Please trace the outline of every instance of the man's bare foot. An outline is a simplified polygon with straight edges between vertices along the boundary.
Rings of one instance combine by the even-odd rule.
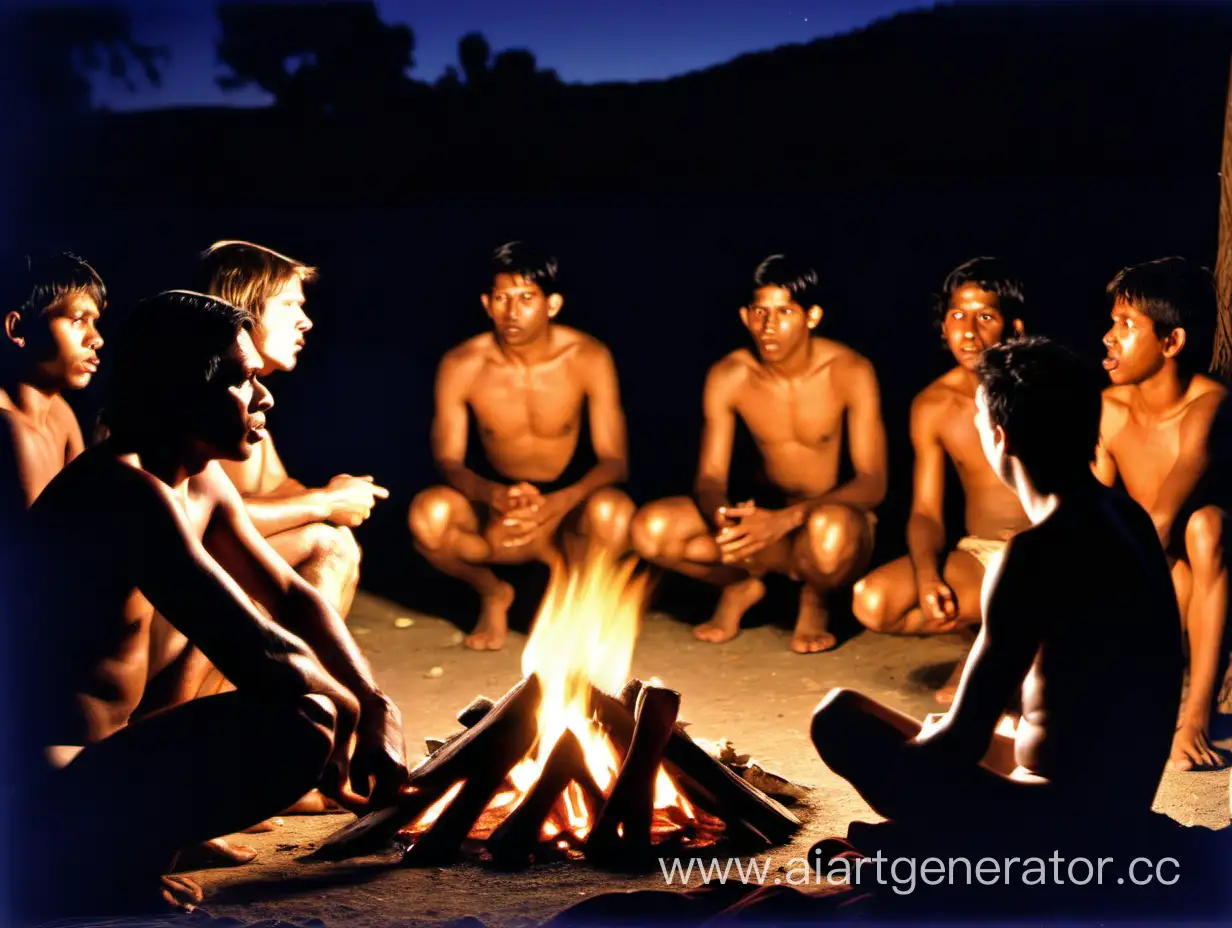
[[[1191,724],[1182,724],[1175,733],[1168,765],[1169,769],[1180,771],[1213,770],[1221,769],[1227,766],[1227,761],[1220,751],[1215,748],[1209,743],[1207,731],[1201,725]]]
[[[279,817],[264,820],[248,828],[242,830],[241,834],[258,834],[271,832],[284,825],[283,819]]]
[[[348,811],[335,801],[327,797],[318,790],[313,789],[295,803],[286,809],[282,814],[287,815],[313,815],[339,813]]]
[[[738,633],[743,615],[765,595],[765,584],[757,577],[750,577],[724,587],[715,612],[710,620],[694,628],[694,636],[699,640],[711,643],[722,643],[732,640]]]
[[[820,594],[806,583],[801,590],[797,622],[790,645],[792,651],[802,654],[817,653],[832,649],[837,643],[835,636],[828,631],[828,614]]]
[[[161,894],[164,901],[174,909],[189,912],[193,911],[203,900],[203,891],[199,884],[187,877],[167,875],[161,878]]]
[[[509,584],[502,581],[491,595],[481,596],[481,607],[479,620],[473,632],[464,639],[465,646],[474,650],[498,650],[503,647],[507,633],[507,613],[514,599],[514,588]]]
[[[181,851],[177,857],[175,865],[175,871],[188,871],[245,865],[255,859],[257,855],[256,849],[250,846],[241,844],[232,844],[224,838],[215,838]]]

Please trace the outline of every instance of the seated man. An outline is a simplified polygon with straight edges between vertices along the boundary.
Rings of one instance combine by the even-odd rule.
[[[868,360],[840,342],[810,336],[822,317],[815,270],[774,254],[755,270],[750,302],[739,313],[756,344],[756,354],[742,348],[721,359],[708,373],[703,398],[705,421],[694,498],[681,497],[652,502],[637,512],[631,536],[638,554],[655,564],[721,586],[722,594],[714,617],[694,631],[699,640],[724,643],[737,635],[743,614],[765,594],[762,575],[773,570],[804,581],[791,649],[799,653],[819,652],[834,647],[822,594],[848,582],[866,565],[873,543],[874,508],[883,500],[886,486],[886,449],[876,374]],[[744,420],[758,446],[770,485],[762,499],[731,506],[727,494],[737,416]],[[855,478],[837,486],[845,420]]]
[[[1096,476],[1110,486],[1118,483],[1150,513],[1170,561],[1189,651],[1189,689],[1172,745],[1170,767],[1183,770],[1220,768],[1227,762],[1208,741],[1228,608],[1228,572],[1222,542],[1228,512],[1221,502],[1219,482],[1225,480],[1212,460],[1214,430],[1228,391],[1205,372],[1210,364],[1217,322],[1217,300],[1212,280],[1208,272],[1180,258],[1168,258],[1122,269],[1108,285],[1113,325],[1103,340],[1108,353],[1103,364],[1112,385],[1105,390]]]
[[[98,351],[104,344],[96,326],[106,303],[106,289],[97,272],[81,258],[65,253],[46,259],[28,259],[12,304],[4,307],[4,332],[7,337],[0,349],[0,516],[6,526],[18,524],[24,512],[56,474],[84,449],[84,440],[75,414],[61,393],[86,387],[99,367]]]
[[[980,622],[980,594],[985,572],[1014,533],[1030,524],[1016,495],[999,480],[986,461],[974,423],[977,370],[983,350],[1015,335],[1022,336],[1023,287],[995,258],[979,257],[964,263],[947,275],[937,307],[942,339],[958,364],[923,390],[911,404],[911,438],[915,453],[913,500],[907,528],[908,554],[876,569],[854,586],[853,614],[872,631],[899,634],[939,634]],[[947,555],[944,507],[947,456],[953,463],[963,487],[967,534]],[[962,662],[951,679],[936,695],[942,704],[952,701]]]
[[[359,580],[360,550],[350,529],[366,521],[376,500],[387,498],[388,492],[367,476],[336,475],[324,488],[310,489],[288,476],[270,437],[249,459],[221,465],[240,491],[253,522],[278,553],[327,599],[344,618],[348,615]],[[264,247],[240,241],[218,241],[202,254],[206,292],[251,312],[257,321],[252,337],[262,360],[262,376],[294,369],[312,323],[304,311],[305,297],[303,285],[316,279],[316,269]]]
[[[173,290],[139,305],[122,340],[104,420],[110,437],[77,457],[49,484],[30,511],[32,537],[19,622],[8,629],[21,644],[4,652],[21,657],[14,709],[15,785],[7,812],[30,872],[13,884],[27,906],[39,911],[69,906],[96,915],[102,907],[155,898],[179,848],[256,824],[316,786],[354,808],[390,802],[407,778],[399,712],[374,681],[368,666],[335,609],[279,557],[252,524],[241,498],[216,461],[245,459],[264,437],[265,414],[273,402],[258,377],[263,364],[250,336],[253,320],[245,311],[196,293]],[[144,719],[129,720],[145,692],[150,624],[155,608],[225,673],[235,691],[193,700]],[[200,894],[181,880],[176,888]]]
[[[981,442],[991,468],[1017,495],[1033,525],[1015,535],[985,585],[983,622],[949,713],[925,729],[914,719],[850,690],[834,690],[820,703],[812,722],[812,740],[825,763],[857,789],[878,814],[908,825],[975,827],[976,832],[1014,835],[1013,827],[1052,822],[1069,815],[1089,828],[1121,823],[1149,813],[1165,766],[1180,696],[1182,660],[1178,613],[1167,566],[1148,515],[1136,502],[1097,483],[1090,468],[1099,434],[1099,388],[1074,355],[1043,338],[988,347],[980,364],[975,418]],[[1014,763],[995,769],[980,762],[1002,736],[993,736],[999,719],[1021,687],[1022,711],[1013,746]],[[1093,723],[1092,706],[1107,705],[1112,693],[1117,701]]]
[[[480,297],[495,331],[475,336],[450,350],[438,366],[432,434],[433,455],[447,485],[428,488],[413,498],[408,519],[416,547],[434,567],[469,584],[481,595],[479,623],[465,641],[467,648],[495,650],[503,647],[514,590],[484,565],[556,560],[559,534],[624,553],[634,505],[615,485],[624,480],[627,470],[626,433],[615,365],[608,349],[592,337],[553,322],[563,306],[555,258],[520,241],[499,246],[492,257],[490,290]],[[467,468],[468,408],[474,415],[489,468],[486,477]],[[576,477],[569,475],[576,452],[585,408],[596,465]]]

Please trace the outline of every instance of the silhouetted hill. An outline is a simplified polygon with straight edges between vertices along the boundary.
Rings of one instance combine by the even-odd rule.
[[[971,175],[1121,175],[1216,171],[1232,43],[1232,10],[1211,4],[1058,4],[1002,5],[982,3],[901,14],[851,34],[749,55],[674,79],[636,84],[568,85],[548,81],[492,82],[480,89],[411,84],[382,115],[335,113],[328,117],[287,110],[157,111],[93,116],[89,130],[103,179],[134,194],[180,178],[211,200],[234,191],[236,178],[272,171],[285,189],[309,183],[316,196],[389,198],[403,191],[535,189],[663,185],[672,189],[791,186],[822,174]],[[73,173],[78,152],[59,150],[46,165],[57,173]]]

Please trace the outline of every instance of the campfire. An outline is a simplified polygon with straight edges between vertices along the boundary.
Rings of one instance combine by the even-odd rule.
[[[747,780],[783,785],[782,796],[799,796],[798,789],[733,753],[711,751],[690,737],[679,717],[681,694],[662,686],[628,678],[646,595],[646,578],[632,558],[618,562],[602,552],[592,552],[580,565],[555,569],[522,657],[523,679],[496,702],[480,696],[457,716],[463,728],[443,741],[428,742],[431,753],[412,770],[399,802],[349,824],[329,838],[315,856],[334,860],[379,851],[400,839],[406,866],[442,865],[470,852],[510,869],[562,858],[582,858],[607,867],[640,866],[653,856],[725,842],[758,849],[785,842],[801,824],[789,810]]]

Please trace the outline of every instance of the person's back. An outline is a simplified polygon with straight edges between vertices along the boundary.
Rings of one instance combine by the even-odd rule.
[[[1147,512],[1128,497],[1092,482],[1089,495],[1067,499],[1043,523],[1021,534],[1013,544],[1013,556],[1024,560],[1035,580],[1034,589],[1022,593],[1037,603],[1043,625],[1040,649],[1023,685],[1023,714],[1016,743],[1016,762],[1067,790],[1074,789],[1108,807],[1149,808],[1167,760],[1180,699],[1182,664],[1179,617],[1168,569]]]

